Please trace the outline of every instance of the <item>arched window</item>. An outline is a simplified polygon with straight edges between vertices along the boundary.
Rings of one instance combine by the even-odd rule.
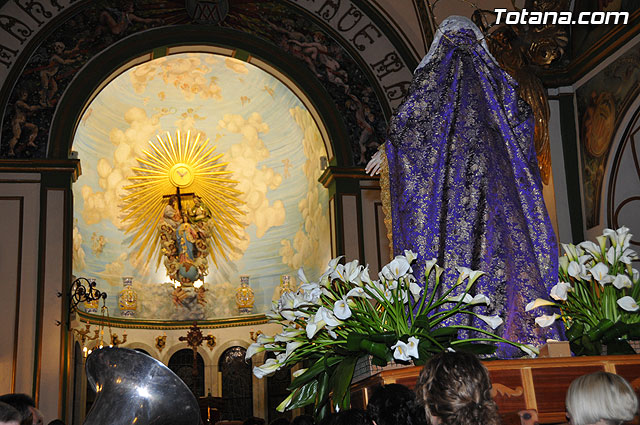
[[[168,367],[179,377],[180,377],[191,390],[196,397],[200,397],[205,395],[204,386],[204,362],[201,356],[197,352],[196,365],[197,369],[195,375],[193,369],[193,350],[189,349],[182,349],[173,354],[169,360]]]
[[[253,415],[252,371],[251,361],[247,362],[245,360],[246,349],[238,346],[234,346],[224,351],[219,360],[219,370],[222,376],[222,395],[224,403],[222,418],[229,420],[243,420]]]
[[[287,389],[291,382],[291,368],[287,367],[277,371],[271,376],[267,377],[267,399],[268,423],[279,417],[284,417],[290,420],[292,419],[292,411],[286,411],[282,413],[276,411],[276,407],[291,393]],[[276,357],[273,352],[269,352],[265,358],[275,358]]]

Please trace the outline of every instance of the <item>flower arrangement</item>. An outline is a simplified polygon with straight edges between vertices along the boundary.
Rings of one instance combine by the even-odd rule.
[[[330,397],[337,408],[348,408],[350,401],[349,389],[358,357],[370,355],[373,364],[383,366],[390,362],[422,364],[435,353],[447,350],[458,350],[490,355],[495,352],[497,343],[508,343],[522,348],[527,354],[535,355],[535,348],[508,341],[486,330],[464,325],[443,326],[446,320],[457,315],[473,316],[485,321],[493,330],[503,323],[501,317],[480,315],[471,309],[474,305],[491,303],[489,298],[481,294],[472,295],[468,292],[483,272],[457,267],[459,274],[455,283],[440,296],[436,297],[444,270],[434,259],[426,262],[425,281],[434,283],[434,291],[426,292],[416,281],[412,273],[411,263],[417,258],[414,253],[407,251],[382,268],[376,281],[370,279],[368,267],[359,266],[358,260],[339,265],[340,257],[332,260],[318,282],[309,282],[301,269],[298,274],[301,285],[297,292],[285,292],[268,315],[270,321],[283,325],[283,331],[274,336],[259,335],[256,342],[249,347],[246,354],[247,360],[259,352],[267,351],[276,354],[275,358],[267,358],[263,365],[253,367],[253,372],[259,379],[282,368],[303,362],[308,368],[297,371],[289,388],[291,393],[278,407],[279,411],[294,409],[310,404],[315,404],[315,414],[320,419],[327,413]],[[472,331],[468,339],[458,339],[461,330]]]
[[[550,325],[560,318],[564,321],[566,328],[566,335],[571,345],[572,351],[577,355],[596,355],[602,353],[602,345],[606,345],[608,354],[631,354],[635,352],[627,340],[640,339],[640,308],[638,304],[640,298],[639,271],[631,267],[632,260],[638,259],[636,252],[628,247],[632,236],[626,226],[616,230],[605,229],[602,235],[597,237],[597,244],[591,241],[580,242],[576,247],[572,244],[561,244],[565,253],[559,260],[559,282],[550,290],[550,296],[554,301],[537,299],[527,305],[526,310],[531,310],[543,306],[552,306],[560,311],[551,315],[543,315],[535,319],[537,324],[542,327]]]

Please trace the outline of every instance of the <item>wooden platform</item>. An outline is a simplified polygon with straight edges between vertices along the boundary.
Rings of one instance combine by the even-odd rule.
[[[516,360],[496,360],[484,362],[492,378],[494,398],[502,415],[527,409],[537,409],[540,423],[561,423],[566,422],[564,401],[568,387],[575,378],[585,374],[601,370],[619,374],[630,382],[636,392],[640,395],[640,355],[626,355],[622,356],[603,356],[547,358]],[[353,385],[351,389],[352,407],[363,407],[367,405],[368,396],[373,388],[383,384],[398,383],[413,389],[422,367],[405,367],[381,371]]]

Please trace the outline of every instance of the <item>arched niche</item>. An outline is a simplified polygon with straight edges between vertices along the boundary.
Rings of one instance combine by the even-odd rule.
[[[235,297],[240,275],[250,275],[256,298],[254,313],[265,313],[269,308],[282,274],[295,275],[299,267],[305,267],[311,276],[320,274],[330,256],[329,191],[317,181],[328,158],[337,155],[331,140],[331,129],[323,124],[323,115],[305,89],[267,62],[255,58],[237,59],[237,50],[218,46],[185,44],[167,48],[163,57],[151,60],[147,55],[130,61],[112,73],[82,101],[68,109],[83,111],[69,131],[74,131],[73,142],[85,171],[75,184],[74,274],[96,276],[99,289],[108,293],[107,303],[112,313],[118,315],[118,297],[124,276],[133,276],[133,287],[139,298],[135,317],[124,316],[122,320],[210,320],[238,315]],[[223,158],[243,192],[240,197],[247,209],[243,240],[246,244],[237,244],[235,258],[209,260],[209,274],[205,277],[206,303],[198,306],[193,299],[189,309],[172,301],[172,287],[161,259],[140,252],[129,243],[131,239],[120,205],[138,160],[145,160],[150,141],[165,131],[174,137],[179,133],[185,138],[187,130],[202,134]]]

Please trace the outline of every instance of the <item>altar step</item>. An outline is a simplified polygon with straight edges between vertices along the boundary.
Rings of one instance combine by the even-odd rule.
[[[523,410],[537,410],[540,424],[566,423],[565,404],[566,391],[573,380],[582,375],[598,371],[606,371],[620,375],[629,381],[638,395],[640,395],[640,355],[619,355],[617,356],[595,356],[502,360],[493,360],[483,362],[489,371],[493,386],[493,396],[503,417],[514,415]],[[422,367],[392,368],[380,371],[352,385],[351,390],[352,407],[364,408],[373,389],[381,384],[400,383],[410,388],[414,387]],[[638,418],[632,423],[639,423]]]

